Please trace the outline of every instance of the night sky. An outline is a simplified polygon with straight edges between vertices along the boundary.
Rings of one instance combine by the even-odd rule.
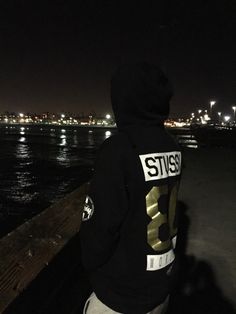
[[[189,1],[147,1],[79,1],[9,1],[0,1],[0,111],[33,112],[40,112],[44,111],[86,113],[94,111],[102,115],[111,111],[109,88],[111,75],[118,65],[124,63],[145,60],[162,66],[173,83],[176,91],[172,102],[171,116],[183,116],[197,109],[208,109],[210,100],[216,100],[215,110],[232,114],[232,105],[236,105],[236,1]]]

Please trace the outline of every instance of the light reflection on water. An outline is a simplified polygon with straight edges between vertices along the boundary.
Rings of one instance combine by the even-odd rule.
[[[78,144],[78,140],[77,135],[74,135],[73,138],[73,147],[76,147]]]
[[[20,137],[19,141],[20,143],[17,144],[15,153],[15,157],[19,160],[20,163],[21,161],[21,159],[30,158],[31,156],[31,152],[29,148],[29,146],[26,142],[25,144],[26,138],[24,137]],[[25,143],[22,143],[20,142],[24,142]]]
[[[16,171],[16,180],[20,189],[25,189],[23,188],[28,187],[32,185],[31,174],[30,172],[24,171],[25,172]]]
[[[90,132],[89,130],[88,137],[88,144],[93,147],[94,145],[94,139],[93,132]]]
[[[34,179],[31,172],[27,170],[32,163],[33,163],[32,158],[32,152],[29,146],[26,142],[26,138],[21,136],[15,150],[16,165],[14,171],[13,179],[11,183],[11,190],[10,199],[18,203],[29,203],[37,196],[37,192],[29,193],[27,190],[34,185]]]
[[[105,139],[106,139],[111,136],[111,131],[106,131],[105,134]]]
[[[59,165],[61,165],[65,167],[69,167],[70,165],[69,151],[68,148],[61,148],[60,150],[59,148],[58,154],[56,158],[57,161]]]
[[[180,134],[182,135],[177,135],[176,137],[178,141],[178,143],[182,146],[186,148],[197,149],[199,147],[198,144],[198,143],[194,135],[190,134]]]
[[[66,135],[62,135],[60,136],[61,140],[60,146],[66,146],[67,142],[66,137]]]
[[[25,142],[26,140],[26,138],[22,136],[19,140],[21,142]]]

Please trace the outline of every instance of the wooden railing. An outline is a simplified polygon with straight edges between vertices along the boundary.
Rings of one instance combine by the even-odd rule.
[[[74,191],[58,202],[54,204],[1,239],[0,240],[0,313],[2,313],[16,298],[22,292],[62,249],[79,231],[81,220],[81,213],[89,184],[85,184]]]

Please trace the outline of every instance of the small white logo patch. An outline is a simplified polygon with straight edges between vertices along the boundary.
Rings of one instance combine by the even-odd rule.
[[[87,196],[85,202],[83,211],[82,216],[82,221],[86,221],[90,219],[92,216],[94,212],[94,204],[91,198],[92,197]]]

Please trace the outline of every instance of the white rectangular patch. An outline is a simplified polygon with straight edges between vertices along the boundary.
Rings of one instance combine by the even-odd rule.
[[[139,155],[140,160],[141,160],[143,171],[144,171],[145,181],[155,180],[162,179],[172,176],[176,176],[180,174],[181,172],[181,152],[177,151],[176,151],[171,152],[153,153],[143,155]]]
[[[163,268],[167,266],[173,262],[175,258],[175,255],[173,249],[171,249],[166,253],[158,255],[147,255],[147,266],[146,270],[149,271],[155,271]]]

